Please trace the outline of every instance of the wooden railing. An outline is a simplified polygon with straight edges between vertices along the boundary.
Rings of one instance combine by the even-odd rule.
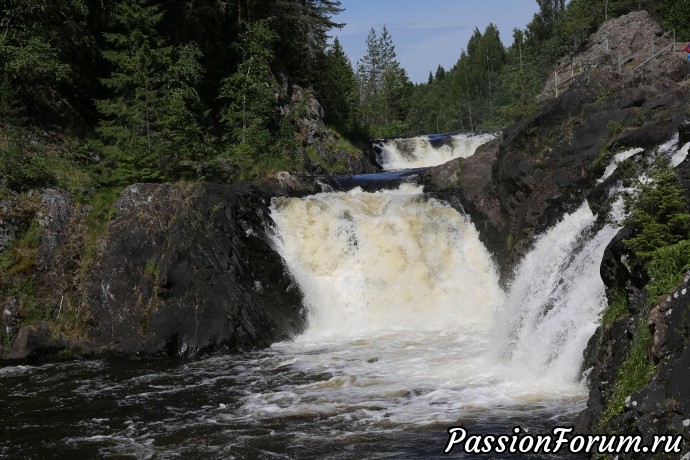
[[[581,58],[572,60],[570,63],[559,67],[554,70],[554,87],[555,95],[557,98],[562,88],[566,88],[572,80],[581,75],[592,67],[598,64],[595,57],[603,52],[608,53],[611,49],[609,37],[605,37],[604,42],[592,50],[585,56]],[[646,58],[644,61],[636,65],[633,69],[635,72],[664,53],[673,53],[678,51],[675,39],[675,29],[665,33],[660,37],[652,39],[650,43],[639,50],[629,55],[622,55],[617,50],[617,67],[619,72],[628,63],[637,59]],[[619,40],[619,45],[622,40]],[[620,49],[618,45],[616,48]]]

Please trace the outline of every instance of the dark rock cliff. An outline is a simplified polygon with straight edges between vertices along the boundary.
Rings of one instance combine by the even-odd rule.
[[[163,351],[172,355],[193,355],[221,348],[234,352],[266,346],[300,332],[304,326],[300,294],[275,251],[270,248],[268,207],[271,197],[259,191],[211,184],[195,185],[174,184],[161,186],[138,185],[127,188],[116,206],[118,215],[111,223],[85,284],[86,302],[92,306],[94,319],[98,325],[93,338],[97,347],[123,353],[158,353]]]
[[[249,185],[181,184],[143,184],[127,187],[115,207],[115,215],[89,257],[78,242],[82,220],[77,216],[71,221],[72,203],[62,192],[50,191],[43,194],[38,216],[44,227],[38,252],[40,290],[50,294],[43,301],[53,304],[46,320],[18,330],[13,345],[2,357],[11,360],[31,359],[62,350],[101,354],[191,356],[221,350],[235,352],[264,347],[300,332],[306,326],[301,295],[279,256],[271,247],[269,210],[271,194]],[[77,315],[81,318],[77,331],[65,332],[60,324]],[[6,301],[5,312],[20,302],[12,298]]]

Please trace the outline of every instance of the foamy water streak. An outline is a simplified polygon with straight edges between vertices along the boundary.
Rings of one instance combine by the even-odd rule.
[[[405,169],[436,166],[456,158],[466,158],[472,156],[478,147],[494,138],[494,134],[457,134],[450,137],[449,142],[439,146],[434,147],[429,136],[422,136],[410,138],[386,140],[377,145],[381,151],[378,157],[378,161],[385,170]]]
[[[600,183],[610,177],[621,163],[639,153],[645,150],[642,148],[634,148],[615,154],[613,158],[607,167],[602,177],[597,181]]]

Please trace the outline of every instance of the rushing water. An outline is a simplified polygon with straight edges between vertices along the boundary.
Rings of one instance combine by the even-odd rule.
[[[379,152],[377,159],[380,165],[387,170],[394,170],[436,166],[456,158],[466,158],[473,155],[478,147],[494,138],[493,134],[462,133],[464,134],[423,136],[401,139],[392,139],[379,142],[377,146]]]
[[[516,424],[533,433],[548,433],[554,426],[566,424],[583,408],[587,392],[581,377],[582,352],[606,303],[599,268],[604,249],[616,232],[624,212],[619,198],[607,225],[599,225],[586,202],[541,236],[521,263],[509,291],[501,290],[493,262],[470,219],[442,202],[425,196],[421,188],[407,183],[394,190],[368,193],[356,188],[348,192],[327,192],[303,198],[275,198],[272,211],[274,242],[305,295],[309,316],[309,330],[294,340],[240,356],[219,356],[191,362],[100,360],[0,368],[0,458],[404,458],[441,457],[450,425],[462,425],[473,433],[509,434]]]

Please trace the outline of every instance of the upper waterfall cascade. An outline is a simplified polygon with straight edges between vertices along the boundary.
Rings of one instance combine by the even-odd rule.
[[[492,140],[496,136],[492,134],[480,134],[466,133],[449,136],[442,135],[424,136],[402,139],[393,139],[381,141],[375,145],[379,152],[377,158],[380,165],[387,170],[407,169],[436,166],[457,158],[467,158],[473,155],[478,147]]]

